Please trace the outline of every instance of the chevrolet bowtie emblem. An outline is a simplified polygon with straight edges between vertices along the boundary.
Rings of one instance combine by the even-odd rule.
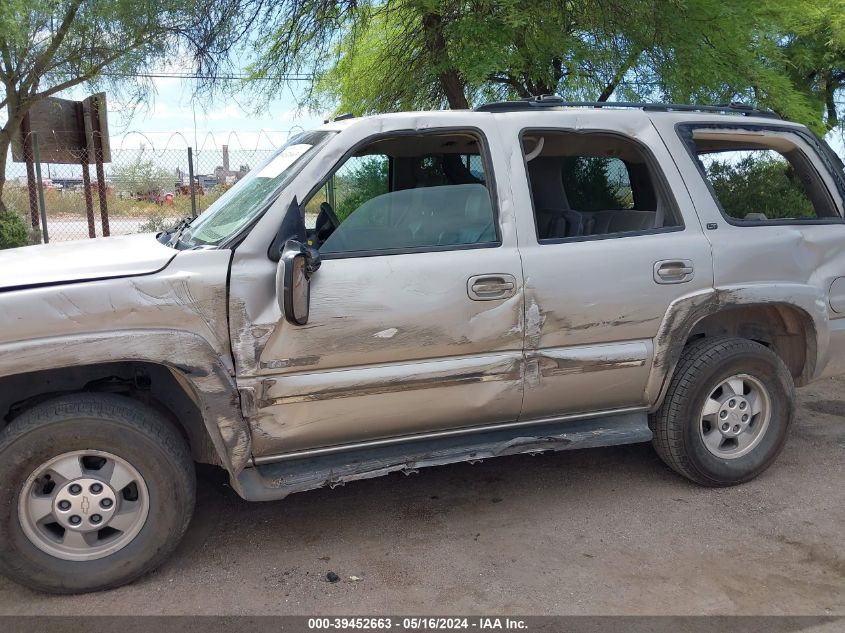
[[[88,499],[87,496],[83,496],[81,507],[82,512],[87,515],[90,507],[90,504]]]

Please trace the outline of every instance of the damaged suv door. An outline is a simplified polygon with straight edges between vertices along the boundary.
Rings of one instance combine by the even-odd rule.
[[[321,267],[311,280],[308,324],[289,323],[267,293],[264,315],[250,312],[257,283],[237,254],[231,287],[233,336],[239,384],[254,408],[250,414],[256,462],[299,451],[518,419],[522,399],[523,283],[512,218],[499,203],[509,190],[496,188],[494,152],[489,146],[496,138],[479,130],[433,129],[424,133],[401,130],[351,140],[344,134],[342,155],[323,163],[327,171],[317,179],[302,177],[294,184],[306,220],[308,245],[320,252]]]
[[[643,410],[657,395],[649,392],[649,378],[662,353],[660,328],[674,301],[712,289],[713,269],[710,246],[670,156],[649,120],[642,121],[638,128],[608,120],[600,130],[577,129],[577,112],[555,112],[548,115],[545,128],[530,129],[515,120],[507,132],[520,140],[525,158],[525,175],[511,178],[514,186],[528,185],[526,213],[520,217],[520,246],[526,283],[526,389],[522,415],[526,419],[604,411]]]

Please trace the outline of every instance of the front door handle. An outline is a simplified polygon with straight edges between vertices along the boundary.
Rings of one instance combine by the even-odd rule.
[[[656,283],[661,284],[671,284],[688,282],[693,279],[694,273],[694,267],[692,261],[684,259],[682,260],[662,260],[655,263],[653,276]]]
[[[467,291],[470,299],[478,301],[506,299],[514,295],[516,291],[516,280],[514,276],[509,274],[488,274],[470,277],[467,283]]]

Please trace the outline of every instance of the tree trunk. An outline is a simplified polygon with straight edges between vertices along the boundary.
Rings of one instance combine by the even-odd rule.
[[[835,93],[838,87],[834,79],[832,69],[828,69],[822,72],[822,79],[820,82],[819,88],[823,96],[827,116],[825,122],[827,130],[829,131],[836,127],[839,123],[835,100]]]
[[[451,109],[469,109],[469,105],[464,92],[464,85],[457,70],[451,65],[448,55],[446,41],[443,31],[443,20],[440,14],[425,14],[423,18],[423,25],[426,47],[434,67],[438,69],[438,78],[443,92]]]
[[[599,96],[597,102],[606,102],[613,94],[624,78],[626,74],[633,66],[642,53],[642,49],[636,48],[630,51],[626,59],[616,72]]]
[[[20,128],[26,113],[31,108],[31,102],[21,100],[19,93],[12,91],[7,83],[7,120],[0,130],[0,212],[9,210],[4,198],[4,192],[6,181],[6,169],[13,136]]]
[[[11,142],[11,130],[8,123],[0,130],[0,213],[4,212],[8,210],[4,200],[3,195],[6,179],[6,168],[9,150]]]

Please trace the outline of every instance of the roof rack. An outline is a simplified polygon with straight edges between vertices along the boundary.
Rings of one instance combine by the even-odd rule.
[[[567,101],[557,95],[542,95],[513,101],[505,101],[488,103],[474,109],[480,112],[504,112],[523,111],[541,108],[553,109],[562,108],[617,108],[640,109],[645,111],[682,112],[706,112],[781,119],[778,114],[770,110],[762,110],[740,103],[708,105],[674,104],[634,102],[613,102]]]

